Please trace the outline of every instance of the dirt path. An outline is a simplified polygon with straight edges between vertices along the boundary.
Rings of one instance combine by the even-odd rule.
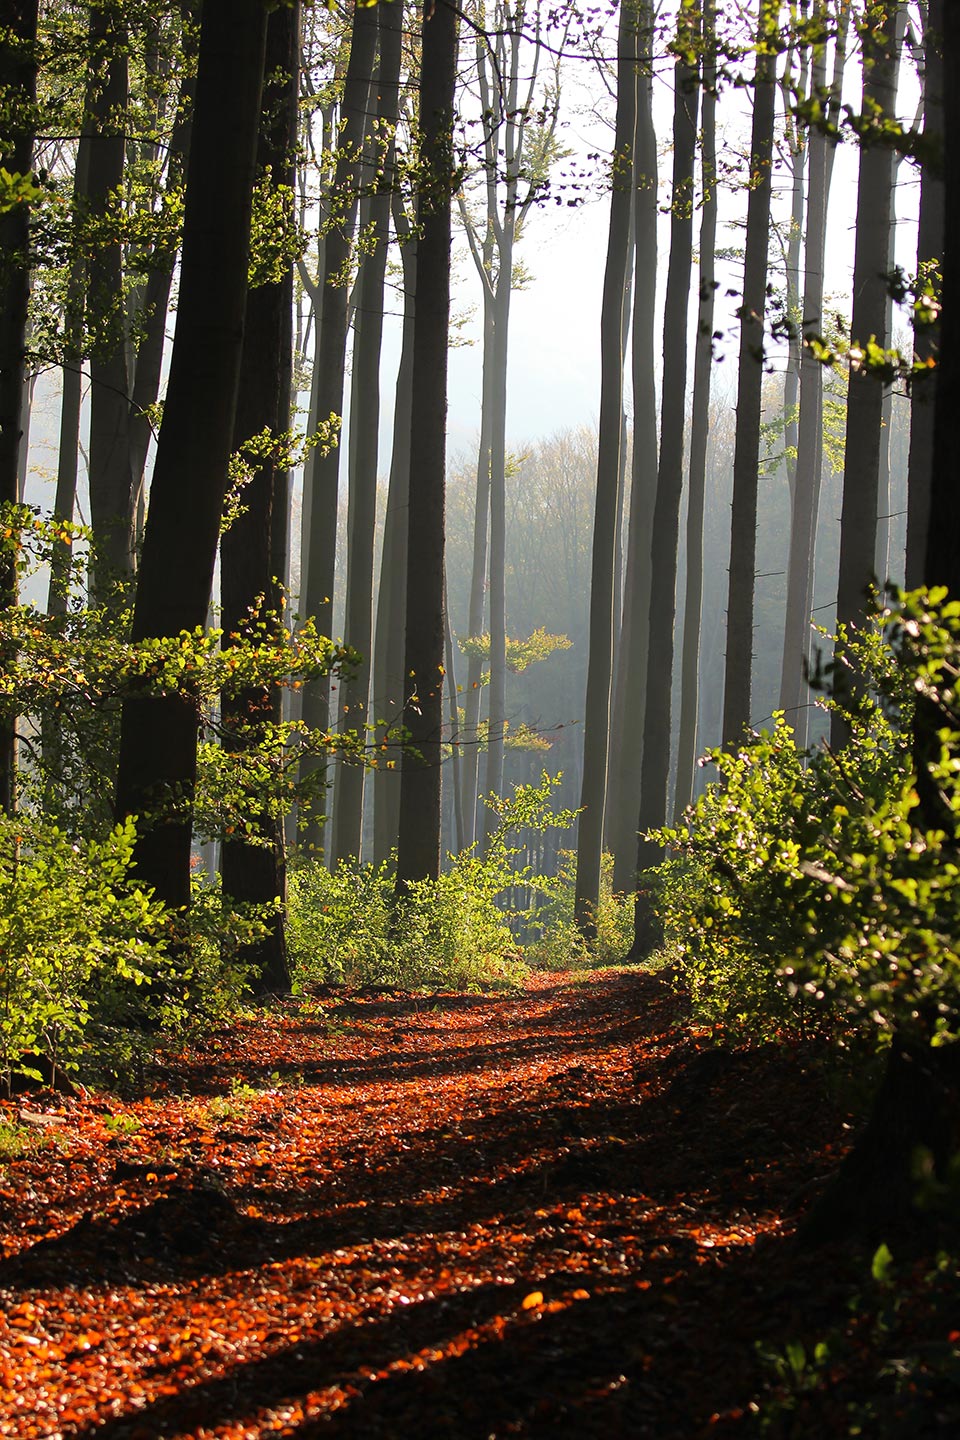
[[[831,1150],[844,1144],[843,1118],[824,1101],[809,1057],[779,1048],[748,1054],[707,1051],[666,982],[640,974],[537,977],[521,998],[336,993],[224,1033],[159,1076],[150,1099],[127,1104],[103,1096],[30,1102],[45,1146],[0,1168],[4,1260],[0,1268],[0,1436],[29,1437],[215,1437],[348,1435],[360,1437],[684,1437],[742,1432],[756,1383],[755,1340],[790,1336],[799,1290],[784,1244],[809,1181],[831,1167]]]

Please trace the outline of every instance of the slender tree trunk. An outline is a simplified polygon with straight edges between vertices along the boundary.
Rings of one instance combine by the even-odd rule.
[[[460,771],[461,755],[459,714],[455,651],[449,613],[446,584],[444,578],[445,657],[450,733],[452,780],[451,784],[454,830],[454,848],[459,853],[465,849],[465,832]]]
[[[128,428],[128,441],[133,513],[135,518],[143,509],[144,474],[152,431],[151,412],[159,397],[171,288],[177,256],[177,247],[172,247],[166,256],[154,254],[143,297],[143,331],[136,353]],[[167,161],[166,190],[174,193],[181,185],[187,161],[194,94],[193,77],[185,80],[181,89],[177,116],[170,139]]]
[[[863,621],[868,587],[875,575],[879,475],[884,385],[867,367],[851,365],[848,392],[837,611],[837,624],[855,627]],[[884,349],[889,342],[886,333],[887,271],[891,207],[892,154],[885,146],[861,146],[858,192],[851,331],[853,344],[865,348],[872,339]],[[899,0],[883,0],[874,7],[870,25],[861,30],[864,62],[863,101],[865,110],[878,105],[886,116],[895,114],[897,79],[897,25]]]
[[[755,570],[758,479],[759,468],[765,319],[772,178],[771,169],[774,128],[776,51],[771,42],[776,31],[777,7],[761,0],[752,131],[738,378],[737,418],[734,461],[723,722],[723,740],[736,742],[750,721],[754,622]]]
[[[221,601],[225,645],[235,644],[253,617],[263,618],[272,629],[282,628],[280,583],[274,547],[276,512],[287,507],[287,465],[286,456],[278,455],[258,469],[243,491],[244,512],[237,516],[221,540]],[[293,302],[293,257],[281,279],[248,290],[233,448],[266,429],[282,437],[290,427]],[[242,960],[251,967],[252,986],[259,993],[283,993],[290,989],[284,930],[285,864],[282,817],[268,811],[255,822],[253,841],[237,827],[223,836],[221,870],[224,895],[237,902],[279,906],[267,922],[267,934],[243,950]],[[271,173],[273,184],[288,186],[292,211],[299,92],[300,6],[296,3],[273,10],[268,19],[258,171]],[[261,687],[223,695],[221,703],[226,747],[240,756],[259,745],[265,726],[281,722],[280,692]],[[256,795],[249,795],[251,813],[256,812]]]
[[[57,475],[54,514],[70,523],[74,520],[78,478],[83,376],[82,372],[84,319],[86,284],[86,266],[75,235],[75,248],[70,267],[65,298],[63,363],[61,369],[61,400]],[[48,592],[47,611],[49,615],[65,615],[67,608],[67,591],[72,547],[65,544],[56,546],[53,551]],[[86,203],[90,147],[90,137],[85,129],[78,142],[73,185],[73,208],[75,229],[80,209]],[[49,730],[43,740],[44,754],[54,738]]]
[[[391,195],[395,174],[395,132],[399,110],[402,27],[402,7],[398,0],[378,8],[380,20],[377,127],[370,145],[375,146],[373,188],[365,230],[365,251],[360,270],[353,360],[351,416],[349,536],[345,639],[361,656],[360,665],[341,684],[341,731],[356,730],[364,737],[368,725],[373,625],[373,588],[380,402],[380,371],[387,251],[390,223]],[[334,818],[333,859],[360,858],[363,826],[365,765],[338,763],[338,785]]]
[[[474,515],[472,568],[468,615],[468,634],[478,640],[484,631],[488,528],[490,501],[490,448],[491,394],[494,359],[493,352],[493,297],[485,285],[483,307],[483,341],[481,423]],[[471,653],[468,658],[465,693],[464,750],[461,778],[463,792],[464,840],[467,847],[476,841],[480,750],[480,723],[483,671],[483,656],[479,653]],[[492,238],[484,253],[492,252]]]
[[[377,727],[378,765],[374,775],[374,862],[385,862],[397,845],[399,826],[400,773],[396,763],[400,753],[399,727],[403,711],[405,689],[403,669],[406,550],[411,437],[411,416],[416,269],[416,240],[408,231],[401,240],[404,298],[404,313],[401,352],[395,395],[392,448],[375,630],[374,708]],[[395,203],[395,230],[401,232],[402,202]]]
[[[500,247],[500,279],[494,304],[494,360],[491,421],[489,607],[490,627],[490,674],[488,690],[488,729],[484,787],[487,794],[500,795],[503,788],[504,747],[507,723],[506,706],[506,431],[508,336],[513,264],[512,219],[504,224],[504,234]],[[484,808],[484,839],[489,838],[497,823],[495,811]]]
[[[19,491],[19,457],[23,426],[22,407],[26,358],[27,313],[29,298],[29,207],[22,201],[0,216],[0,445],[0,505],[17,503]],[[0,43],[0,82],[6,92],[11,119],[7,131],[7,149],[0,157],[1,166],[12,175],[27,175],[32,171],[34,138],[33,132],[36,77],[37,0],[9,0],[5,15],[7,31]],[[10,816],[15,806],[16,733],[14,716],[5,715],[0,723],[0,810]],[[0,610],[17,604],[16,560],[13,550],[0,549]],[[0,653],[0,668],[11,658]]]
[[[315,364],[317,368],[317,407],[320,420],[343,413],[349,299],[347,280],[358,201],[358,185],[377,35],[377,7],[356,5],[342,107],[342,119],[334,181],[329,194],[324,244],[324,271],[320,323]],[[305,539],[307,554],[304,611],[315,619],[319,633],[330,635],[332,627],[340,458],[339,450],[334,448],[324,455],[315,450],[306,469],[304,485],[309,491],[310,530]],[[317,788],[311,803],[304,843],[318,856],[325,852],[324,836],[326,767],[320,756],[307,758],[300,770]],[[330,726],[330,681],[326,678],[306,684],[303,694],[303,719],[310,729],[326,733]]]
[[[202,17],[196,104],[186,189],[183,248],[175,341],[146,524],[133,623],[133,639],[170,638],[206,624],[234,430],[247,286],[251,202],[259,123],[267,12],[263,0],[205,0]],[[196,776],[198,717],[196,705],[185,695],[132,698],[123,706],[117,800],[117,815],[142,817],[135,862],[142,881],[173,907],[189,906],[192,803]]]
[[[717,204],[715,59],[712,52],[715,38],[713,4],[706,3],[703,12],[705,66],[701,127],[701,181],[703,193],[699,253],[699,318],[695,350],[689,466],[684,623],[681,663],[681,698],[676,789],[674,809],[678,816],[693,800],[699,702],[700,643],[703,584],[703,537],[713,349]]]
[[[651,534],[658,458],[658,431],[655,354],[658,199],[658,156],[652,109],[653,83],[650,57],[653,33],[653,13],[648,3],[638,10],[637,50],[641,58],[638,75],[634,171],[634,269],[631,359],[634,416],[631,461],[631,491],[621,632],[614,695],[611,749],[617,759],[616,784],[608,788],[607,804],[611,812],[608,844],[614,855],[614,892],[631,894],[635,887],[643,737],[637,721],[645,706],[650,615]]]
[[[792,499],[783,654],[779,704],[793,725],[800,745],[806,744],[807,710],[802,704],[812,602],[812,578],[823,454],[823,367],[816,358],[810,342],[819,337],[822,329],[827,208],[832,170],[833,145],[820,126],[812,128],[808,141],[808,192],[804,254],[803,331],[800,366],[799,418],[797,436],[797,458]],[[829,119],[839,106],[849,13],[849,0],[844,0],[839,19]],[[823,88],[826,60],[822,49],[814,57],[813,88]],[[825,18],[822,0],[816,18]]]
[[[911,421],[908,472],[908,505],[905,585],[909,590],[922,583],[929,518],[934,419],[933,386],[929,379],[922,377],[914,380],[911,390]],[[928,0],[923,67],[924,139],[933,144],[944,145],[942,39],[944,19],[944,0]],[[929,267],[939,271],[943,251],[944,191],[942,175],[928,162],[921,173],[917,268],[921,274]],[[934,359],[938,348],[938,331],[935,325],[917,325],[914,336],[914,359],[925,363]]]
[[[648,669],[649,680],[645,697],[637,869],[642,870],[655,861],[660,849],[643,838],[646,830],[665,823],[667,818],[671,739],[671,692],[673,671],[680,505],[682,494],[687,378],[687,319],[692,258],[694,162],[699,92],[699,74],[680,57],[675,68],[674,146],[670,249],[664,311],[663,346],[664,385],[662,394],[659,457],[651,543],[651,573]],[[638,938],[646,934],[648,901],[639,890],[636,910]]]
[[[637,16],[630,4],[621,4],[618,40],[616,127],[608,240],[601,313],[601,386],[599,444],[591,577],[588,664],[585,703],[584,753],[576,869],[575,920],[586,941],[596,936],[596,914],[599,902],[602,843],[609,745],[613,644],[614,557],[616,548],[617,493],[620,473],[621,418],[623,399],[623,295],[630,256],[631,213],[634,176],[634,143],[638,99]]]
[[[791,110],[794,101],[792,64],[785,65],[782,84],[785,114],[786,145],[791,172],[791,212],[785,254],[786,299],[789,328],[783,390],[784,428],[784,466],[792,503],[795,482],[802,336],[802,316],[800,302],[800,258],[803,233],[805,182],[809,142]],[[809,49],[801,42],[797,69],[796,94],[801,101],[807,97],[809,70]],[[808,7],[803,5],[803,19]]]
[[[109,596],[112,586],[132,575],[134,567],[134,502],[129,460],[129,388],[122,246],[117,219],[110,214],[122,191],[126,144],[125,130],[128,101],[127,29],[118,13],[96,7],[89,13],[92,78],[89,95],[90,156],[87,187],[90,217],[104,227],[90,253],[88,307],[94,317],[94,335],[90,351],[90,412],[89,479],[91,524],[95,545],[93,573],[95,595],[101,602]]]
[[[445,501],[445,444],[450,295],[451,191],[454,168],[453,126],[457,55],[457,13],[446,1],[429,2],[423,18],[420,90],[420,144],[424,174],[419,194],[411,438],[404,671],[407,685],[405,716],[411,746],[404,752],[401,781],[397,882],[401,892],[408,881],[439,875],[444,644],[443,592]]]

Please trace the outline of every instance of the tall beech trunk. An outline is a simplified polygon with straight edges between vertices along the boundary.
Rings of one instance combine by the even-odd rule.
[[[138,515],[143,511],[145,470],[152,430],[151,411],[159,398],[171,287],[179,248],[174,244],[164,253],[153,253],[142,299],[142,334],[137,348],[132,379],[128,435],[131,499],[135,528]],[[165,185],[168,193],[175,193],[182,183],[188,155],[194,98],[194,78],[188,75],[181,86],[177,112],[168,147]],[[185,4],[183,10],[186,15],[191,8]]]
[[[588,942],[596,936],[596,916],[600,893],[601,858],[609,744],[613,646],[614,561],[622,431],[623,377],[623,296],[630,257],[631,217],[634,174],[633,152],[637,107],[637,15],[629,3],[621,4],[618,39],[616,124],[608,238],[601,313],[601,384],[599,442],[591,576],[588,666],[585,703],[584,753],[575,886],[575,921]]]
[[[480,107],[485,118],[483,142],[484,206],[481,219],[474,221],[462,191],[458,201],[470,250],[483,291],[483,382],[470,613],[471,636],[478,637],[482,632],[484,567],[487,554],[487,502],[489,506],[489,566],[487,591],[489,612],[489,683],[484,791],[502,793],[506,719],[506,439],[508,343],[516,243],[541,179],[538,170],[548,163],[558,112],[559,83],[538,104],[536,91],[542,53],[540,12],[534,14],[531,38],[533,50],[526,77],[521,76],[527,13],[526,0],[507,6],[498,2],[490,19],[490,33],[476,32],[475,58]],[[470,758],[463,768],[462,812],[471,816],[468,825],[471,844],[476,828],[488,836],[497,823],[494,811],[484,809],[482,828],[476,815],[477,760],[482,658],[476,655],[468,666],[466,741]],[[523,194],[520,187],[528,161],[528,129],[536,119],[539,154]]]
[[[681,696],[676,787],[673,810],[678,816],[693,800],[699,702],[700,643],[703,588],[703,536],[713,348],[717,211],[715,56],[714,6],[706,2],[703,11],[704,43],[704,80],[701,127],[701,184],[703,192],[699,252],[699,314],[695,352],[689,463],[684,622],[681,661]]]
[[[88,102],[90,149],[87,190],[90,217],[104,229],[91,251],[88,267],[88,308],[93,318],[93,339],[90,351],[90,409],[89,480],[91,525],[95,544],[93,575],[95,598],[107,600],[114,585],[132,575],[134,567],[134,495],[129,460],[129,433],[130,403],[122,242],[111,211],[123,188],[128,97],[127,29],[118,11],[95,7],[90,14],[91,81]]]
[[[443,607],[447,382],[450,301],[451,197],[454,170],[453,127],[457,55],[457,12],[444,0],[427,0],[421,28],[420,143],[424,172],[418,196],[418,233],[411,423],[404,664],[406,690],[404,720],[410,738],[402,763],[397,876],[398,892],[411,880],[437,877],[440,866],[441,783],[444,647]]]
[[[397,763],[400,752],[399,730],[405,695],[403,665],[407,527],[411,433],[411,415],[417,242],[406,223],[400,197],[394,197],[395,229],[400,237],[404,298],[401,352],[396,382],[391,456],[375,629],[374,713],[377,730],[378,764],[374,774],[374,861],[384,863],[397,845],[399,826],[400,772]]]
[[[490,490],[490,448],[491,394],[494,359],[493,297],[487,284],[483,285],[483,336],[481,422],[475,493],[472,566],[468,613],[468,634],[478,638],[484,630]],[[484,657],[478,651],[468,656],[464,703],[463,754],[461,777],[465,845],[472,845],[476,841],[480,752],[480,722]],[[482,270],[486,275],[492,267],[493,231],[489,226],[484,237]]]
[[[373,626],[373,590],[380,399],[380,366],[384,311],[384,293],[392,191],[395,180],[395,132],[399,111],[402,38],[402,6],[399,0],[377,7],[380,20],[377,123],[372,140],[372,191],[364,224],[365,250],[358,278],[350,422],[348,548],[345,641],[361,655],[359,666],[341,682],[340,732],[356,730],[367,745]],[[366,767],[339,761],[332,845],[333,860],[361,858]]]
[[[75,247],[68,275],[64,309],[64,339],[57,475],[54,514],[70,523],[74,520],[78,479],[83,377],[82,369],[86,279],[86,265],[75,236]],[[58,544],[53,548],[46,610],[50,614],[66,615],[71,546]],[[86,204],[87,183],[91,142],[85,126],[78,144],[74,173],[73,198],[74,227],[76,231],[80,208]],[[48,753],[50,743],[56,743],[48,724],[43,743],[44,753]]]
[[[782,666],[779,703],[803,745],[807,735],[807,711],[802,702],[812,603],[812,580],[823,455],[823,369],[810,344],[822,331],[827,209],[835,148],[821,127],[812,127],[808,140],[808,175],[804,262],[797,455],[791,501],[791,520]],[[828,119],[835,119],[839,107],[849,19],[849,0],[844,0],[840,8]],[[826,57],[821,47],[814,56],[812,81],[815,91],[823,88]],[[824,19],[824,0],[820,0],[815,18]]]
[[[837,608],[837,624],[855,628],[863,621],[868,587],[875,576],[879,478],[884,386],[866,364],[850,367],[847,409]],[[865,350],[871,340],[884,349],[889,342],[886,331],[889,234],[892,217],[892,152],[882,145],[861,147],[858,189],[851,331],[853,344]],[[899,0],[884,0],[873,8],[871,25],[860,27],[863,56],[863,109],[879,106],[885,116],[895,114],[897,78],[897,27]],[[832,730],[835,740],[843,737],[843,726],[835,713]]]
[[[771,167],[774,131],[776,54],[774,44],[778,7],[762,0],[758,30],[751,143],[738,376],[738,387],[731,523],[731,540],[722,734],[725,741],[736,741],[750,721],[754,618],[757,506],[760,448],[764,339],[772,178]]]
[[[359,179],[377,37],[377,7],[355,4],[352,37],[341,110],[342,118],[334,180],[326,199],[322,295],[315,364],[317,371],[317,410],[320,420],[342,414],[348,325],[348,272],[359,197]],[[305,490],[309,490],[309,533],[303,538],[307,561],[303,610],[315,619],[319,633],[329,635],[332,629],[340,459],[339,449],[333,448],[327,453],[312,452],[304,475]],[[304,761],[301,771],[316,787],[304,836],[305,844],[318,856],[326,849],[324,836],[326,765],[318,755]],[[330,729],[330,681],[326,678],[307,683],[303,692],[303,719],[310,728],[324,733]]]
[[[673,671],[680,505],[682,492],[687,379],[688,324],[687,319],[692,258],[694,163],[699,93],[699,73],[681,57],[675,65],[673,185],[671,211],[671,239],[664,310],[663,341],[663,383],[658,468],[651,540],[651,570],[648,677],[645,697],[637,869],[642,871],[659,857],[659,847],[644,838],[644,832],[667,821],[671,740],[671,691]],[[644,893],[637,892],[637,933],[641,940],[646,931],[648,902]]]
[[[29,284],[29,207],[22,201],[0,216],[0,505],[18,501]],[[7,128],[7,150],[0,155],[0,164],[11,175],[28,175],[32,169],[34,138],[33,132],[36,79],[37,0],[10,0],[5,9],[6,32],[0,45],[0,82],[6,92],[11,117]],[[12,814],[15,802],[16,742],[15,718],[5,714],[0,722],[0,811]],[[0,549],[0,609],[17,604],[16,560],[13,550]],[[0,653],[0,668],[10,659]]]
[[[186,187],[182,258],[176,331],[136,590],[133,639],[172,638],[206,624],[234,430],[247,286],[252,191],[259,125],[267,11],[263,0],[205,0],[202,16],[195,113]],[[131,698],[123,706],[116,814],[142,817],[135,859],[139,878],[172,907],[189,906],[192,803],[196,777],[198,710],[188,694]]]
[[[636,719],[643,713],[646,691],[649,630],[651,533],[658,455],[658,431],[655,360],[658,194],[658,156],[652,109],[653,81],[650,59],[654,18],[650,4],[644,4],[637,13],[637,53],[641,57],[638,71],[633,189],[634,272],[631,353],[633,424],[630,482],[631,486],[621,626],[614,685],[611,750],[616,759],[616,783],[607,787],[608,845],[614,856],[613,889],[618,893],[632,893],[635,885],[643,739]]]
[[[913,379],[911,392],[906,561],[906,587],[911,590],[922,583],[929,518],[934,419],[934,385],[927,375]],[[923,136],[928,145],[944,147],[942,39],[945,0],[928,0],[923,63]],[[918,274],[931,267],[938,270],[943,251],[944,205],[943,178],[939,168],[928,162],[921,171],[917,259]],[[914,359],[928,363],[935,358],[938,348],[938,326],[917,324],[914,335]]]
[[[787,313],[789,324],[787,343],[787,360],[783,384],[784,438],[784,466],[792,503],[795,481],[801,356],[802,352],[802,320],[800,284],[800,259],[803,234],[805,183],[809,144],[809,138],[792,112],[791,105],[808,99],[808,84],[810,73],[810,53],[806,44],[800,43],[795,80],[791,56],[789,52],[780,82],[784,105],[785,141],[791,177],[791,204],[789,230],[784,251]],[[809,0],[803,0],[801,20],[806,20]],[[792,41],[791,52],[796,48]]]
[[[257,470],[243,491],[244,511],[237,516],[221,540],[221,593],[224,642],[228,647],[242,637],[252,616],[264,617],[271,628],[283,628],[280,606],[282,571],[278,577],[274,541],[277,513],[287,506],[287,463],[282,454]],[[280,437],[290,429],[293,304],[293,260],[280,280],[248,290],[233,448],[266,429]],[[269,918],[266,934],[243,949],[241,959],[250,966],[253,988],[260,993],[283,993],[290,989],[284,929],[285,863],[282,818],[268,815],[255,821],[251,837],[236,827],[223,836],[221,870],[224,895],[238,902],[280,906]],[[296,3],[273,10],[268,19],[262,113],[256,169],[262,174],[270,170],[273,184],[288,186],[291,226],[299,92],[300,6]],[[225,747],[240,755],[258,746],[264,726],[281,722],[281,691],[260,687],[221,697]],[[255,796],[251,792],[251,813],[256,813]]]

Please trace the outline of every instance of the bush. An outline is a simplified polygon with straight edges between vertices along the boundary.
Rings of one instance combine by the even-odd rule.
[[[166,912],[128,877],[136,831],[131,820],[115,828],[104,841],[75,842],[55,827],[23,817],[0,817],[0,1074],[9,1086],[14,1073],[41,1078],[32,1057],[43,1056],[53,1073],[77,1069],[84,1051],[87,1027],[93,1018],[115,1024],[128,1023],[138,988],[151,982],[164,967],[164,939]]]
[[[294,869],[289,878],[288,929],[291,956],[300,982],[394,983],[409,986],[464,988],[518,984],[525,972],[521,950],[509,926],[517,917],[503,902],[509,891],[535,883],[528,867],[514,868],[519,847],[508,843],[519,831],[569,827],[574,817],[572,811],[552,812],[549,798],[559,780],[544,774],[539,785],[517,785],[507,799],[487,798],[499,821],[481,856],[474,847],[452,858],[449,870],[437,879],[409,883],[406,895],[396,898],[393,866],[341,862],[332,874],[313,862]]]
[[[721,777],[689,811],[682,826],[658,832],[674,854],[664,874],[662,912],[669,930],[682,941],[686,973],[701,1013],[764,1035],[787,1025],[827,1024],[857,1027],[886,1042],[894,1031],[942,1042],[960,1033],[960,878],[953,835],[930,827],[929,813],[920,804],[911,748],[915,695],[934,710],[939,724],[921,780],[937,794],[941,815],[960,816],[960,710],[955,685],[960,663],[960,604],[945,604],[943,591],[906,596],[880,616],[876,631],[852,644],[841,638],[841,662],[861,678],[853,699],[843,700],[850,738],[840,752],[802,753],[781,715],[770,732],[750,735],[736,751],[711,753]]]
[[[534,877],[530,882],[536,897],[527,918],[529,931],[536,936],[525,945],[525,959],[530,965],[540,968],[561,970],[581,965],[603,966],[620,962],[631,950],[634,924],[634,897],[613,893],[613,856],[605,853],[602,858],[600,900],[596,916],[597,939],[588,948],[574,919],[576,854],[573,850],[560,851],[560,861],[557,874],[551,877]]]

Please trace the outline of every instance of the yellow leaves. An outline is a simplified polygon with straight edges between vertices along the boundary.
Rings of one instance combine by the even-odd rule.
[[[542,1306],[544,1302],[544,1294],[540,1291],[534,1291],[527,1294],[521,1302],[521,1308],[526,1311]]]

